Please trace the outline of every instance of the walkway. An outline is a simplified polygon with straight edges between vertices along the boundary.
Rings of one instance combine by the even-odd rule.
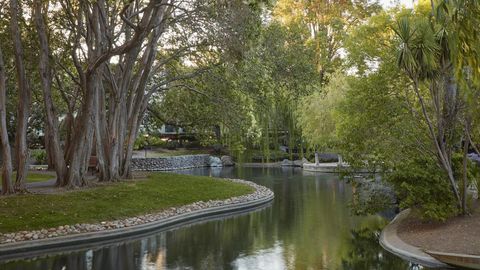
[[[424,252],[418,248],[407,243],[400,239],[398,235],[398,228],[401,222],[407,218],[411,210],[404,210],[388,225],[384,228],[380,237],[380,243],[384,249],[404,259],[427,267],[436,268],[451,268],[446,264],[442,263]]]

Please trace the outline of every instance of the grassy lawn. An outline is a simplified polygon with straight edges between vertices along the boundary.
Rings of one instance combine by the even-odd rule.
[[[28,172],[27,177],[27,179],[26,179],[28,183],[39,182],[41,182],[53,179],[56,177],[54,175],[37,173]],[[16,178],[16,172],[13,172],[12,176],[12,180]]]
[[[124,182],[82,190],[58,194],[38,195],[33,194],[7,197],[0,197],[0,233],[55,227],[62,225],[70,225],[78,223],[92,223],[129,217],[159,211],[167,208],[189,204],[201,200],[205,201],[219,199],[226,199],[230,197],[243,195],[253,192],[253,188],[240,184],[212,178],[165,173],[155,173],[150,176],[148,180],[132,181]]]

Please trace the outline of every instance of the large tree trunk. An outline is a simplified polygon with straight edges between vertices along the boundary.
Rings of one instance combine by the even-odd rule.
[[[18,14],[21,14],[19,5],[17,0],[10,0],[11,24],[11,31],[14,50],[18,89],[19,93],[19,101],[17,115],[17,125],[15,138],[16,162],[17,175],[14,188],[19,191],[26,191],[26,180],[28,161],[27,129],[29,115],[30,113],[31,91],[28,79],[27,80],[24,62],[23,48],[18,20]]]
[[[126,138],[124,143],[126,150],[122,160],[121,175],[125,178],[131,178],[131,162],[134,143],[137,136],[139,127],[146,110],[148,104],[148,100],[153,93],[146,93],[146,86],[151,74],[152,67],[157,53],[158,40],[165,30],[165,26],[162,26],[155,29],[150,39],[147,47],[142,58],[141,66],[144,68],[140,70],[136,74],[133,86],[134,90],[129,98],[127,119],[128,123],[126,127]],[[161,21],[164,17],[169,15],[169,10],[165,11],[167,12],[161,11],[156,20]]]
[[[79,75],[79,80],[83,92],[82,109],[75,122],[75,134],[66,151],[68,170],[67,182],[70,187],[85,184],[85,175],[94,137],[96,146],[96,151],[100,169],[100,176],[102,181],[114,181],[120,177],[125,149],[125,141],[128,120],[127,97],[136,90],[132,86],[132,75],[135,70],[144,70],[142,65],[136,65],[138,56],[143,49],[142,45],[152,30],[159,27],[161,17],[159,12],[171,7],[167,5],[158,5],[167,1],[150,1],[146,7],[142,9],[142,16],[133,15],[129,17],[129,13],[136,13],[133,2],[126,5],[122,10],[122,14],[114,16],[121,16],[125,28],[124,44],[116,46],[112,42],[112,34],[117,27],[109,17],[109,5],[103,0],[92,2],[80,1],[78,21],[76,21],[77,33],[75,48],[71,54],[75,66]],[[112,74],[109,69],[111,64],[109,60],[114,56],[119,56],[118,73]],[[111,80],[110,96],[106,97],[103,83],[107,77]],[[76,50],[84,50],[85,64],[79,59]],[[80,37],[84,38],[84,44],[80,45]],[[130,21],[130,17],[138,19]],[[138,26],[133,26],[135,21]],[[104,105],[109,102],[108,107]]]
[[[51,132],[47,129],[49,128],[47,126],[45,129],[44,141],[44,145],[46,150],[47,158],[47,170],[49,170],[50,171],[55,169],[53,153],[53,151],[51,148],[52,146],[48,138],[50,137],[48,133]]]
[[[76,132],[74,135],[68,158],[68,166],[69,164],[65,185],[71,188],[87,185],[85,177],[88,169],[88,158],[90,154],[93,140],[93,124],[95,107],[94,109],[94,97],[97,77],[95,73],[87,77],[85,88],[85,98],[81,113],[75,122],[78,123],[75,127]]]
[[[52,96],[52,75],[49,60],[49,47],[45,24],[42,11],[42,0],[34,0],[34,6],[35,24],[37,29],[40,45],[40,51],[39,68],[44,98],[43,97],[46,114],[46,123],[48,132],[46,132],[47,137],[45,138],[49,146],[47,150],[53,159],[57,177],[56,184],[57,186],[61,186],[65,185],[65,178],[67,169],[60,143],[58,124],[58,120],[56,114]]]
[[[10,194],[14,192],[14,191],[11,179],[12,173],[12,163],[11,150],[8,137],[6,119],[6,75],[2,52],[0,47],[0,137],[2,156],[2,187],[1,194]]]
[[[98,159],[99,177],[99,181],[107,181],[111,180],[109,167],[110,169],[109,151],[112,151],[109,147],[107,131],[106,113],[105,104],[105,95],[103,87],[100,84],[98,90],[96,94],[95,115],[94,124],[95,122],[95,131],[96,153]]]

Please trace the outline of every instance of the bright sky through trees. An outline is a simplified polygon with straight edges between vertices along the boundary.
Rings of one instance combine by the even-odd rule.
[[[399,4],[403,5],[406,7],[411,8],[413,7],[413,3],[417,1],[414,0],[381,0],[379,1],[382,6],[386,8],[389,8]]]

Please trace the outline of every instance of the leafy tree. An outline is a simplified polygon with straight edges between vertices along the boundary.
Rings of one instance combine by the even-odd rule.
[[[279,0],[273,12],[280,22],[287,26],[302,30],[303,38],[307,45],[315,47],[315,59],[321,82],[323,84],[327,81],[328,75],[336,71],[341,65],[342,58],[341,51],[343,49],[347,32],[351,29],[362,24],[362,22],[372,14],[379,11],[382,8],[376,3],[368,3],[368,1],[349,0],[336,2],[327,0],[315,1]]]
[[[478,41],[468,40],[461,37],[457,38],[454,30],[455,26],[454,19],[459,13],[453,12],[453,18],[449,12],[458,8],[465,8],[469,5],[462,1],[456,1],[450,4],[445,1],[439,1],[439,6],[431,0],[431,14],[429,18],[420,11],[409,16],[401,17],[395,30],[401,42],[399,50],[398,63],[411,80],[413,90],[420,108],[420,114],[422,121],[427,125],[429,138],[433,146],[432,151],[437,160],[437,164],[446,172],[452,192],[457,200],[458,207],[467,212],[466,199],[468,182],[466,170],[467,156],[470,140],[468,135],[471,123],[467,89],[461,85],[469,80],[468,76],[455,76],[455,70],[463,70],[471,68],[468,64],[474,64],[475,54],[467,48],[478,46]],[[459,191],[454,171],[454,165],[452,159],[455,152],[461,151],[462,140],[464,145],[464,165],[463,194]],[[469,57],[470,61],[463,62],[463,55]],[[462,51],[458,46],[467,47]]]
[[[375,168],[381,167],[385,173],[385,179],[394,184],[401,200],[401,206],[417,209],[423,217],[443,220],[457,213],[459,208],[466,212],[467,186],[472,177],[466,157],[470,140],[467,131],[471,130],[472,106],[475,102],[466,86],[474,83],[463,83],[468,76],[455,77],[456,40],[447,34],[452,32],[452,24],[441,20],[449,21],[443,12],[433,19],[430,2],[423,2],[414,11],[404,10],[395,10],[372,17],[366,25],[356,28],[351,35],[356,40],[347,42],[349,55],[349,65],[358,75],[349,79],[350,91],[347,92],[339,111],[340,115],[337,120],[339,144],[339,148],[349,162],[354,166],[362,167],[366,165]],[[462,177],[464,190],[460,192],[457,188]],[[464,162],[453,161],[461,153]],[[384,31],[385,27],[395,30]],[[375,42],[381,46],[374,46]],[[443,18],[437,18],[442,14]]]
[[[347,77],[340,73],[336,73],[332,77],[326,87],[321,90],[314,93],[303,98],[298,109],[298,118],[299,124],[302,128],[302,132],[310,144],[318,146],[320,150],[330,150],[334,149],[338,142],[337,133],[338,112],[340,104],[345,98],[345,93],[351,90]]]

